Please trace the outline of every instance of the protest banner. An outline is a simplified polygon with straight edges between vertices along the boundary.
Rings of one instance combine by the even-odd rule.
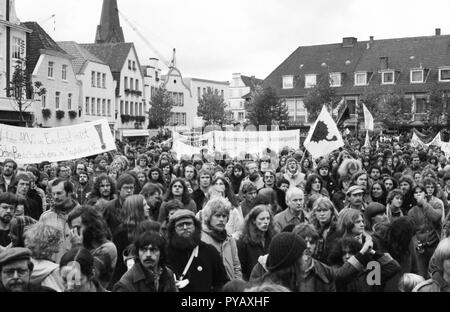
[[[91,122],[79,124],[71,126],[51,128],[29,128],[17,127],[0,124],[0,162],[8,158],[12,159],[19,164],[30,164],[39,163],[45,161],[55,162],[81,158],[106,152],[116,150],[115,142],[106,119]]]
[[[194,154],[200,154],[205,149],[209,151],[213,151],[213,131],[203,135],[191,136],[182,135],[176,132],[173,132],[173,143],[172,148],[175,153],[179,156],[185,155],[190,156]]]

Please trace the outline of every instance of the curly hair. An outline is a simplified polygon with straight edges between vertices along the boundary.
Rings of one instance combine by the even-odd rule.
[[[322,178],[320,175],[313,173],[308,176],[305,186],[305,193],[309,195],[310,193],[311,195],[312,188],[312,184],[313,184],[315,180],[319,180],[321,186],[320,191],[324,187],[324,183]]]
[[[345,237],[336,241],[331,250],[328,256],[328,264],[333,265],[341,266],[344,264],[343,259],[345,249],[348,249],[348,252],[353,255],[356,255],[362,247],[362,245],[357,239],[350,237]]]
[[[150,182],[157,183],[161,183],[159,184],[164,185],[163,175],[162,170],[158,167],[152,167],[148,172],[148,179]],[[158,172],[159,176],[157,180],[156,181],[151,178],[151,176],[153,172]]]
[[[205,225],[209,225],[211,220],[211,217],[218,212],[223,212],[229,217],[232,206],[229,200],[223,197],[213,197],[207,202],[205,206],[202,210],[202,220]]]
[[[183,179],[179,178],[175,178],[170,184],[166,192],[166,196],[164,201],[168,201],[174,199],[174,196],[172,192],[172,188],[175,183],[181,183],[183,187],[183,191],[181,200],[183,204],[184,205],[188,205],[191,199],[191,198],[186,185]]]
[[[33,258],[39,260],[51,260],[52,256],[58,252],[62,236],[62,232],[58,228],[39,222],[26,229],[25,236],[25,247],[31,250]]]
[[[354,173],[362,170],[362,164],[360,160],[353,159],[349,158],[345,159],[344,159],[338,169],[338,173],[340,177],[347,176],[352,176],[352,172]]]
[[[105,174],[101,174],[95,181],[90,195],[89,196],[88,200],[94,198],[100,198],[102,197],[100,193],[100,186],[102,182],[107,181],[108,181],[111,186],[109,199],[112,200],[114,197],[115,192],[116,194],[116,184],[115,182],[109,175]]]

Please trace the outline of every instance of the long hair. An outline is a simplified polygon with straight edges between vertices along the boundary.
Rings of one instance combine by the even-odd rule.
[[[344,209],[344,210],[340,212],[337,223],[337,228],[341,236],[345,236],[350,235],[357,219],[361,216],[362,218],[362,215],[360,211],[355,209],[350,208],[348,209]]]
[[[162,175],[162,170],[158,167],[152,167],[148,172],[148,181],[154,183],[161,183],[159,184],[164,185],[164,181]],[[156,181],[152,180],[151,176],[152,172],[158,172],[159,174],[158,180]]]
[[[334,205],[331,200],[327,197],[322,196],[317,199],[314,203],[312,208],[312,212],[310,216],[310,222],[316,229],[319,233],[320,233],[324,226],[321,225],[317,218],[316,213],[318,208],[326,208],[330,210],[331,212],[330,221],[329,225],[331,226],[333,223],[336,227],[338,217],[338,213]],[[325,227],[329,227],[326,224]]]
[[[101,174],[96,180],[93,186],[91,193],[88,198],[88,200],[94,198],[101,198],[100,190],[100,186],[102,182],[107,181],[111,186],[109,200],[113,200],[115,193],[116,195],[116,184],[114,180],[109,176],[106,174]]]
[[[328,264],[335,266],[341,266],[344,264],[343,259],[344,253],[344,249],[348,249],[350,254],[356,255],[361,248],[362,248],[362,244],[356,239],[351,237],[345,237],[336,241],[336,242],[331,249],[328,258]]]
[[[273,216],[270,207],[266,205],[258,205],[251,209],[251,210],[245,218],[242,233],[242,238],[241,236],[242,241],[246,243],[250,243],[259,244],[263,237],[265,235],[271,239],[276,233],[275,228],[273,222]],[[268,230],[266,233],[264,233],[258,230],[255,224],[256,219],[259,214],[265,211],[269,213],[270,219]]]
[[[393,258],[397,260],[407,254],[410,246],[411,240],[415,234],[415,230],[412,221],[409,217],[400,217],[392,222],[389,226],[387,230],[385,239],[388,251]]]
[[[181,183],[183,187],[182,199],[181,200],[184,205],[188,205],[191,199],[191,198],[186,185],[183,179],[179,178],[175,178],[170,184],[166,192],[166,196],[164,201],[168,201],[174,199],[174,196],[172,192],[172,188],[175,183]]]
[[[324,182],[322,178],[322,177],[317,174],[313,173],[308,176],[305,187],[305,193],[309,195],[310,194],[311,194],[312,189],[312,185],[316,179],[320,181],[320,185],[321,185],[319,193],[323,188],[324,186]]]
[[[223,177],[217,177],[213,180],[211,185],[214,185],[218,180],[222,181],[225,186],[225,198],[227,198],[229,200],[233,207],[237,207],[239,204],[232,190],[228,181]]]
[[[384,183],[380,182],[376,182],[372,184],[370,188],[370,194],[372,201],[380,203],[384,205],[386,205],[387,193],[386,187],[385,187]],[[381,197],[377,198],[373,197],[373,189],[374,185],[378,185],[380,186],[382,190],[382,194]]]

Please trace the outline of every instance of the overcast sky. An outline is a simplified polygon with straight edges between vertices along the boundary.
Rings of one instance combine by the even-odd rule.
[[[119,10],[165,59],[171,60],[172,48],[177,48],[177,64],[184,77],[192,77],[215,80],[231,80],[231,75],[236,72],[264,79],[299,46],[335,43],[341,42],[342,37],[357,37],[359,41],[368,40],[370,35],[378,39],[434,35],[435,28],[442,28],[442,34],[450,34],[449,12],[450,6],[449,0],[311,0],[168,0],[160,1],[146,0],[117,0]],[[94,42],[96,30],[100,20],[102,0],[16,0],[16,14],[21,21],[37,21],[50,35],[56,41],[76,41],[80,43]],[[146,64],[149,57],[159,57],[152,48],[141,39],[129,24],[121,16],[121,23],[126,41],[135,43],[141,63]],[[52,14],[56,14],[56,31],[53,19],[49,19]],[[168,67],[162,66],[164,74]]]

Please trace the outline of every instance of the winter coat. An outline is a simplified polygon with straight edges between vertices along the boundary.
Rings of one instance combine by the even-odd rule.
[[[306,182],[305,179],[305,174],[297,170],[298,171],[293,174],[288,171],[283,175],[284,178],[290,182],[289,187],[291,188],[295,187],[299,187],[303,188],[303,184]]]
[[[280,232],[287,226],[292,224],[297,225],[301,223],[305,222],[306,218],[305,219],[305,214],[303,210],[301,210],[299,215],[298,217],[294,216],[289,208],[287,208],[287,209],[275,215],[273,220],[274,224],[275,227],[278,232]]]
[[[253,268],[258,261],[259,257],[268,253],[269,247],[271,241],[271,237],[266,236],[266,240],[265,241],[264,246],[260,243],[247,240],[241,238],[237,243],[238,252],[239,258],[241,264],[243,279],[248,281],[250,276]]]
[[[159,279],[158,289],[156,289],[154,278],[144,271],[141,263],[137,261],[130,270],[125,273],[122,277],[119,282],[116,283],[113,289],[113,292],[177,292],[177,289],[175,285],[175,281],[173,272],[167,267],[163,267],[162,273]]]
[[[59,265],[53,262],[46,260],[37,260],[33,258],[31,260],[34,265],[30,280],[30,283],[47,287],[52,289],[57,292],[64,292],[64,287],[62,279],[60,275]]]
[[[440,240],[441,228],[441,223],[443,216],[444,207],[442,201],[437,198],[433,196],[430,201],[426,203],[421,207],[417,205],[412,208],[408,213],[408,215],[412,220],[414,222],[417,240],[427,246],[436,246]]]
[[[202,241],[215,247],[220,254],[229,280],[238,279],[242,279],[242,275],[241,266],[239,259],[236,241],[230,234],[223,243],[216,240],[211,236],[211,232],[208,228],[204,227],[202,233],[201,239]]]
[[[185,287],[179,290],[182,292],[202,292],[219,291],[228,280],[226,271],[219,253],[215,247],[200,241],[197,257],[194,258],[184,279],[189,280],[189,284]],[[175,248],[169,244],[167,251],[167,266],[174,272],[178,280],[182,274],[191,255],[192,250],[181,250]]]
[[[334,193],[332,197],[332,201],[338,212],[340,212],[346,205],[346,196],[342,190],[338,190],[338,191]]]

